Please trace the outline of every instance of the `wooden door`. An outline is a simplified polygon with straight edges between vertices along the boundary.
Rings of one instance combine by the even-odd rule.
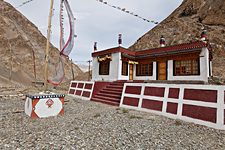
[[[133,64],[129,64],[129,80],[133,80]]]
[[[158,80],[167,80],[167,62],[165,61],[161,62],[158,62]]]

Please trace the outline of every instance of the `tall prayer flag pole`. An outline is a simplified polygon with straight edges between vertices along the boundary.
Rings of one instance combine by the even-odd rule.
[[[48,69],[49,53],[50,40],[51,32],[51,24],[53,12],[53,6],[54,0],[51,0],[50,4],[50,8],[48,22],[48,26],[47,41],[46,47],[45,58],[45,63],[44,78],[44,91],[46,92],[48,88],[48,80],[47,82],[48,78]]]

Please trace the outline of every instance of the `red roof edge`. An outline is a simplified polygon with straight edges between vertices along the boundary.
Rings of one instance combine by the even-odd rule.
[[[131,55],[135,55],[135,52],[129,50],[123,47],[119,46],[120,47],[116,47],[100,51],[94,52],[92,53],[92,57],[95,57],[108,54],[115,53],[119,52],[124,53]]]
[[[206,47],[207,48],[211,51],[211,47],[209,43],[207,43],[200,41],[194,41],[196,42],[186,43],[175,45],[169,46],[156,48],[143,50],[139,51],[130,51],[130,50],[123,47],[116,47],[100,51],[94,52],[92,53],[92,57],[95,57],[108,54],[120,52],[123,53],[133,56],[139,56],[149,54],[169,52],[178,52],[182,50],[197,49]]]
[[[190,49],[194,49],[208,47],[208,43],[207,43],[200,41],[197,41],[189,43],[184,43],[176,45],[174,45],[163,47],[156,48],[143,50],[144,51],[137,51],[136,55],[139,55],[150,54],[164,52],[171,52],[183,50]]]

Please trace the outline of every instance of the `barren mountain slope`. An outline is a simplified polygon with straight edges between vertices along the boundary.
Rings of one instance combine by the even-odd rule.
[[[0,0],[0,85],[4,81],[9,78],[10,74],[11,67],[12,66],[12,79],[15,82],[25,84],[30,84],[34,79],[34,62],[36,66],[37,80],[43,81],[44,75],[43,76],[44,69],[45,51],[46,43],[46,39],[41,33],[36,26],[27,19],[19,12],[10,5],[2,0]],[[55,69],[55,65],[58,59],[59,52],[56,48],[51,45],[50,52],[49,69],[50,79]],[[72,78],[71,69],[71,62],[67,59],[65,62],[65,66],[66,80],[70,79]],[[73,68],[76,76],[82,72],[79,67],[73,64]],[[11,59],[13,64],[11,65]]]
[[[165,35],[167,45],[171,45],[176,44],[193,41],[200,36],[203,27],[207,28],[209,41],[213,48],[213,57],[214,55],[213,64],[213,75],[225,78],[225,0],[184,0],[182,4],[167,18],[158,25],[143,36],[138,39],[136,43],[129,48],[134,51],[141,50],[155,47],[159,47],[159,39],[161,35]]]

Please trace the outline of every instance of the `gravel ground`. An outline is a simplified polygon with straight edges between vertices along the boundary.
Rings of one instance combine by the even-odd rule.
[[[177,120],[168,119],[168,118],[147,113],[123,109],[93,102],[79,100],[68,96],[64,99],[68,101],[65,105],[65,115],[43,119],[32,119],[25,115],[25,113],[16,110],[23,110],[25,101],[20,98],[0,98],[0,149],[47,149],[47,150],[52,149],[105,149],[109,150],[114,149],[143,150],[150,149],[200,149],[225,149],[225,131],[217,130],[202,126]]]

